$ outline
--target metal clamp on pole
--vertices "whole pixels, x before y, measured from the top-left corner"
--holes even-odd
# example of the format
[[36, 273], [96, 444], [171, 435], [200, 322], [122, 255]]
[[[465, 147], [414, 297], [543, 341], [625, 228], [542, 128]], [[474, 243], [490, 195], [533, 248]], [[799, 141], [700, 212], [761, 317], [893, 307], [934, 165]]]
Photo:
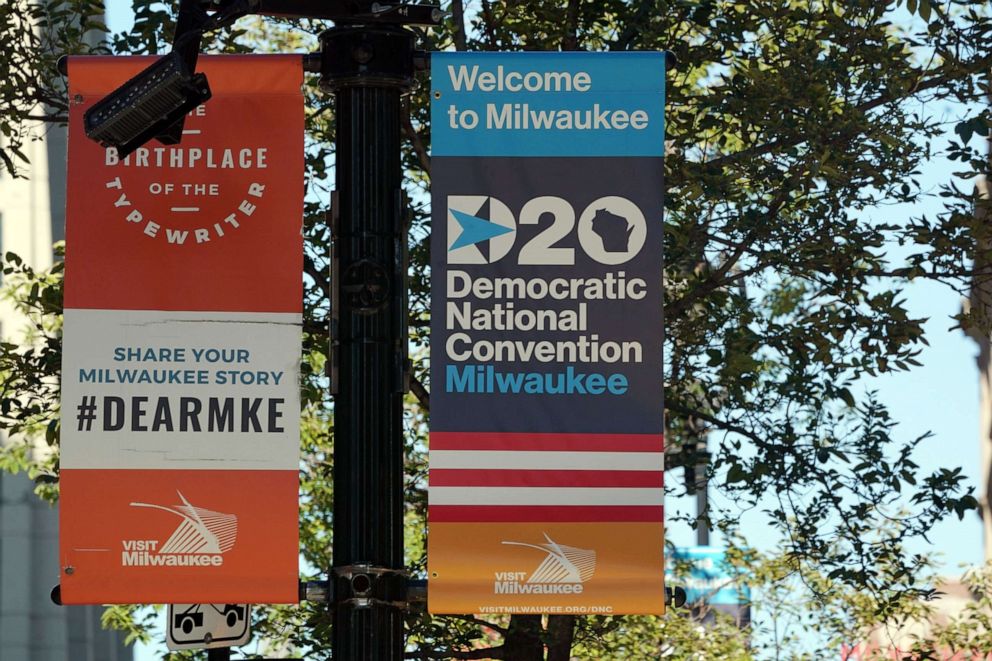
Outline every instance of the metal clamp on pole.
[[425, 579], [412, 579], [407, 581], [407, 609], [411, 612], [423, 612], [427, 610], [428, 592], [428, 581]]
[[363, 563], [358, 563], [333, 569], [333, 583], [334, 605], [339, 608], [368, 609], [376, 605], [385, 606], [402, 610], [407, 607], [407, 572]]
[[306, 601], [320, 603], [329, 603], [332, 599], [331, 591], [332, 587], [328, 581], [299, 581], [298, 598], [300, 602]]

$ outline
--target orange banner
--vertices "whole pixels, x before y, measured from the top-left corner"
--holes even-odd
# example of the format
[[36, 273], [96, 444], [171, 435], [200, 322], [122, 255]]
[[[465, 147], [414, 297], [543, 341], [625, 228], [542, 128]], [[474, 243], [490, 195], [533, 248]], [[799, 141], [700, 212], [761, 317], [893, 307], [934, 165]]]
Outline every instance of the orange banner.
[[302, 302], [303, 111], [301, 58], [288, 56], [203, 56], [197, 68], [207, 75], [214, 97], [187, 115], [181, 144], [167, 146], [153, 140], [126, 157], [87, 139], [82, 129], [86, 109], [153, 62], [154, 58], [71, 58], [62, 405], [60, 552], [62, 598], [65, 603], [288, 603], [297, 601], [298, 553], [299, 366]]
[[429, 532], [431, 547], [429, 584], [440, 588], [444, 604], [432, 608], [436, 612], [469, 613], [631, 614], [659, 612], [658, 594], [664, 590], [663, 575], [656, 570], [663, 562], [663, 527], [657, 523], [528, 523], [504, 522], [497, 525], [490, 523], [432, 523]]

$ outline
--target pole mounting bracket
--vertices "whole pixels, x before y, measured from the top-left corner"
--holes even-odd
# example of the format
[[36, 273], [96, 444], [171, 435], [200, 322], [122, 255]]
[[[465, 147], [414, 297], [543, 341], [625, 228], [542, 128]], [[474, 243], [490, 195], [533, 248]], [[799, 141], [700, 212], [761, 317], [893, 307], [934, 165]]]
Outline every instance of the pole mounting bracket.
[[408, 572], [403, 569], [397, 569], [379, 566], [369, 563], [355, 563], [332, 568], [333, 598], [333, 606], [357, 609], [366, 609], [381, 606], [403, 610], [407, 608], [407, 586]]

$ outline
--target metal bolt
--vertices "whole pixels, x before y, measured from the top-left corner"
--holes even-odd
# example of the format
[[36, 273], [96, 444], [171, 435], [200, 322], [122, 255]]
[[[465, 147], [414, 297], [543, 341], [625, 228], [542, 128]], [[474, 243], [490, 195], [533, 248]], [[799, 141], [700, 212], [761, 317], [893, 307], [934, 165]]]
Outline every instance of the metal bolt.
[[311, 581], [306, 583], [305, 590], [305, 598], [307, 601], [322, 602], [327, 602], [329, 599], [329, 595], [328, 584], [325, 582]]
[[69, 565], [64, 567], [64, 571], [66, 575], [71, 575], [74, 573], [75, 569], [73, 566]]
[[372, 580], [370, 576], [366, 574], [355, 574], [351, 579], [352, 589], [355, 594], [361, 596], [367, 595], [372, 586]]
[[212, 634], [208, 632], [206, 634], [205, 632], [203, 639], [204, 643], [209, 644], [212, 642], [213, 638]]
[[440, 91], [435, 91], [434, 94], [434, 98], [436, 99], [440, 99], [442, 95]]
[[352, 53], [353, 59], [360, 64], [367, 64], [373, 57], [373, 50], [370, 44], [361, 44], [354, 49]]

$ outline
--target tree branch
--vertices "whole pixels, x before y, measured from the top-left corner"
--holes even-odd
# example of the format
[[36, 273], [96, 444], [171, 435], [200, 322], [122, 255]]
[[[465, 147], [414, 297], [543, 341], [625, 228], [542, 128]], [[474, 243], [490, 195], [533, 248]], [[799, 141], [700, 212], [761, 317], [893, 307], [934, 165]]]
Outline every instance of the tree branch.
[[507, 629], [472, 615], [446, 615], [443, 617], [464, 621], [484, 627], [494, 631], [502, 635], [506, 635]]
[[28, 115], [24, 116], [24, 119], [33, 121], [59, 123], [64, 123], [68, 122], [68, 115], [62, 114], [55, 115]]
[[[769, 219], [768, 223], [756, 225], [741, 241], [732, 255], [725, 260], [718, 268], [707, 276], [706, 281], [694, 288], [670, 306], [665, 308], [665, 318], [673, 318], [679, 315], [704, 296], [735, 281], [739, 280], [764, 268], [765, 264], [759, 264], [751, 268], [737, 273], [731, 278], [723, 277], [734, 268], [759, 235], [759, 229], [769, 228], [773, 225]], [[783, 183], [782, 188], [768, 206], [767, 218], [774, 219], [784, 208], [795, 181], [794, 177]]]
[[652, 15], [656, 9], [656, 2], [653, 0], [645, 0], [637, 4], [637, 8], [621, 34], [613, 42], [610, 47], [610, 50], [622, 51], [628, 50], [634, 38], [640, 33], [643, 22]]
[[[938, 75], [920, 83], [908, 90], [902, 95], [891, 93], [883, 94], [876, 98], [849, 108], [845, 112], [849, 113], [853, 111], [866, 112], [887, 104], [904, 100], [924, 91], [938, 87], [963, 75], [969, 75], [981, 72], [992, 66], [992, 57], [987, 57], [979, 60], [956, 75]], [[793, 137], [786, 140], [776, 140], [702, 162], [706, 167], [724, 167], [743, 160], [750, 160], [773, 152], [802, 144], [807, 140], [797, 137]]]
[[[680, 315], [698, 300], [718, 289], [725, 287], [762, 270], [768, 266], [767, 264], [760, 264], [751, 268], [736, 272], [731, 277], [722, 278], [729, 269], [720, 268], [716, 271], [702, 284], [694, 288], [681, 299], [677, 300], [669, 307], [665, 308], [665, 318], [674, 318]], [[736, 253], [732, 258], [735, 264], [743, 254]]]
[[489, 50], [498, 50], [498, 46], [494, 28], [495, 24], [491, 4], [488, 0], [482, 0], [482, 12], [484, 20], [483, 24], [488, 44]]
[[429, 178], [430, 175], [430, 158], [425, 145], [419, 133], [413, 125], [409, 113], [403, 113], [402, 126], [402, 130], [404, 134], [410, 141], [421, 168]]
[[547, 629], [549, 636], [547, 661], [568, 661], [572, 658], [571, 651], [574, 638], [575, 616], [569, 615], [551, 615], [548, 619]]
[[411, 374], [411, 381], [410, 388], [411, 392], [416, 398], [423, 409], [429, 413], [430, 409], [429, 392], [420, 380], [415, 376]]
[[462, 0], [452, 0], [451, 5], [451, 10], [453, 26], [452, 34], [455, 45], [456, 51], [463, 51], [467, 50], [464, 15], [464, 9]]
[[318, 270], [312, 259], [305, 257], [304, 260], [304, 272], [312, 278], [317, 285], [323, 292], [328, 293], [330, 284], [329, 277], [326, 272]]
[[578, 31], [579, 9], [580, 0], [569, 0], [566, 9], [566, 14], [564, 30], [564, 35], [561, 44], [562, 51], [574, 51], [578, 50]]
[[532, 615], [512, 614], [510, 620], [509, 629], [505, 638], [506, 658], [512, 661], [543, 661], [544, 655], [544, 646], [541, 639], [542, 629], [541, 615]]
[[709, 414], [666, 400], [665, 405], [665, 409], [687, 416], [691, 416], [709, 423], [722, 430], [738, 434], [752, 440], [758, 447], [766, 447], [769, 445], [764, 438], [755, 433], [729, 422], [717, 418]]

